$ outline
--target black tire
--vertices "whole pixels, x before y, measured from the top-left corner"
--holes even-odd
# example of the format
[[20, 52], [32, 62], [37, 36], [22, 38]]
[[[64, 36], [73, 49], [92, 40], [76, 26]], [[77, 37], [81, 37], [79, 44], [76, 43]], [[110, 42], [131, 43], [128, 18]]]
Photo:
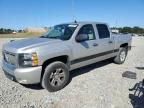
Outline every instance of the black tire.
[[[118, 64], [123, 64], [125, 61], [127, 54], [127, 48], [123, 47], [122, 46], [119, 50], [119, 51], [118, 55], [114, 58], [114, 62]], [[125, 52], [125, 56], [122, 60], [121, 57], [121, 56], [122, 52], [124, 54]]]
[[[46, 89], [50, 92], [54, 92], [59, 90], [65, 87], [69, 80], [69, 70], [66, 64], [63, 63], [59, 61], [55, 61], [57, 62], [54, 62], [50, 64], [45, 68], [44, 73], [41, 84], [42, 84], [42, 87]], [[63, 74], [63, 79], [62, 77]]]

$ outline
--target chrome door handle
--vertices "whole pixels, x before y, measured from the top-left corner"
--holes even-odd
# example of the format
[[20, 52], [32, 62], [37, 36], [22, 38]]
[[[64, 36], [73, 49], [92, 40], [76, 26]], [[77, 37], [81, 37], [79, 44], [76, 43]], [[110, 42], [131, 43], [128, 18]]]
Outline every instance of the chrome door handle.
[[94, 43], [93, 46], [98, 46], [98, 44], [96, 43]]

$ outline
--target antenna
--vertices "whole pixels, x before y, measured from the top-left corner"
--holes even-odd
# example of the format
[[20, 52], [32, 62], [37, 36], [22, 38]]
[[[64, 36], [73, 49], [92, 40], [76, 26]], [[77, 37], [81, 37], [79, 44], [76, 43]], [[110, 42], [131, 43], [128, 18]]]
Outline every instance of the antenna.
[[71, 0], [71, 4], [72, 12], [72, 20], [75, 21], [75, 17], [74, 10], [75, 12], [74, 5], [74, 0]]
[[113, 28], [115, 28], [114, 32], [117, 33], [119, 33], [118, 25], [117, 18], [115, 22], [115, 27]]
[[116, 18], [115, 27], [116, 29], [118, 25], [117, 19]]

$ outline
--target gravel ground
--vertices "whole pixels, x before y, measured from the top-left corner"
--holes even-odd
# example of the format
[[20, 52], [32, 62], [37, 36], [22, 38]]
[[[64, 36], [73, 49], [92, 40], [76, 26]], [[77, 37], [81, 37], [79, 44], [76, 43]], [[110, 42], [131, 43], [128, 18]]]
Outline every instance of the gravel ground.
[[[144, 77], [144, 70], [135, 68], [137, 67], [141, 67], [144, 63], [144, 38], [142, 37], [134, 37], [133, 40], [132, 45], [132, 49], [129, 53], [127, 58], [124, 64], [120, 65], [115, 64], [109, 60], [91, 65], [83, 68], [81, 68], [71, 72], [71, 80], [69, 84], [63, 89], [57, 92], [51, 93], [43, 89], [36, 85], [23, 86], [15, 82], [11, 81], [5, 77], [1, 67], [0, 68], [0, 108], [144, 108], [144, 97], [142, 92], [138, 95], [139, 94], [134, 94], [134, 92], [138, 93], [139, 91], [133, 90], [129, 90], [129, 89], [134, 87], [135, 84], [141, 82]], [[126, 71], [131, 71], [136, 73], [137, 77], [136, 79], [125, 78], [121, 75]], [[2, 44], [10, 40], [11, 39], [0, 39], [0, 53]], [[143, 90], [144, 92], [144, 87], [139, 87], [139, 89], [137, 90]], [[0, 54], [0, 63], [2, 58], [1, 53]]]

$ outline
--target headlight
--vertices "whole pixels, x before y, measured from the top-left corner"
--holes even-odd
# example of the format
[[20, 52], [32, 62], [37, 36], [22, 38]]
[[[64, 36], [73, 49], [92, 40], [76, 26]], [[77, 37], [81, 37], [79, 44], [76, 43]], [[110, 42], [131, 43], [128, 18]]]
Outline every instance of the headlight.
[[30, 54], [28, 53], [22, 53], [24, 54], [19, 54], [19, 66], [22, 67], [26, 67], [37, 66], [38, 65], [38, 61], [37, 54], [35, 53]]

